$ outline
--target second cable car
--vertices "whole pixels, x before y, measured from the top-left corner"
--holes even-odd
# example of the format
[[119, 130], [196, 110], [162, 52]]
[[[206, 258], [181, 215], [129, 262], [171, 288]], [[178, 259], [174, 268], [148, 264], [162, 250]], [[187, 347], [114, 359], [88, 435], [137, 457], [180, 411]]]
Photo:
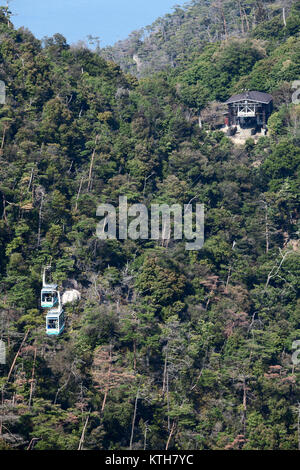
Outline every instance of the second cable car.
[[63, 332], [65, 325], [65, 320], [64, 311], [61, 305], [60, 294], [58, 291], [58, 304], [57, 308], [50, 309], [47, 313], [46, 320], [46, 333], [49, 335], [59, 335]]

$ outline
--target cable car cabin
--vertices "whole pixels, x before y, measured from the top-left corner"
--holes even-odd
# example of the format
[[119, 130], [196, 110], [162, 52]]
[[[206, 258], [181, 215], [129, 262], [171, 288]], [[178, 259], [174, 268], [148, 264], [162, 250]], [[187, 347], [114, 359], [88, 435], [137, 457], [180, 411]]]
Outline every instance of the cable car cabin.
[[58, 302], [58, 296], [57, 285], [53, 284], [48, 284], [50, 285], [44, 285], [41, 291], [41, 307], [44, 308], [53, 308]]
[[63, 332], [65, 325], [65, 321], [64, 312], [62, 308], [58, 309], [51, 310], [47, 313], [46, 320], [46, 333], [49, 335], [54, 335], [58, 336], [59, 335]]

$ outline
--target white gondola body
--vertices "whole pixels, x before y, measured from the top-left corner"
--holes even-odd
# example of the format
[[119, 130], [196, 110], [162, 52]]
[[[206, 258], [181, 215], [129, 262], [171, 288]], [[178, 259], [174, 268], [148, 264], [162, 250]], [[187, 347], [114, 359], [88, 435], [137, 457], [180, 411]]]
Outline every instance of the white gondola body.
[[46, 274], [47, 270], [51, 268], [51, 266], [45, 266], [43, 274], [43, 283], [41, 293], [41, 306], [43, 309], [47, 309], [46, 318], [46, 331], [47, 335], [56, 336], [60, 335], [63, 331], [65, 326], [65, 320], [64, 311], [62, 307], [61, 298], [60, 293], [56, 284], [46, 284]]
[[43, 287], [41, 291], [41, 307], [44, 308], [53, 308], [58, 302], [58, 294], [57, 285], [55, 284], [50, 284], [48, 285], [43, 285]]
[[46, 331], [47, 335], [59, 335], [63, 332], [65, 325], [64, 311], [60, 308], [61, 309], [53, 309], [48, 311], [46, 318]]
[[46, 321], [46, 333], [49, 335], [60, 335], [64, 329], [65, 325], [65, 322], [64, 311], [62, 307], [60, 293], [58, 290], [58, 304], [57, 308], [51, 309], [47, 312]]

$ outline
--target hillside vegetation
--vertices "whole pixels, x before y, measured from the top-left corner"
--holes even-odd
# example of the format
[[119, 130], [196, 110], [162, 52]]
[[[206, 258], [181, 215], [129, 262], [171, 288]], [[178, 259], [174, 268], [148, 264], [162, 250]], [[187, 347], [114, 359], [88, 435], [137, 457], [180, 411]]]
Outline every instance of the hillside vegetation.
[[[275, 14], [283, 5], [268, 1], [268, 17], [259, 20], [246, 41], [232, 25], [233, 38], [223, 39], [219, 24], [206, 26], [218, 41], [200, 45], [201, 53], [182, 58], [186, 63], [139, 80], [85, 47], [70, 47], [59, 33], [41, 43], [27, 29], [14, 30], [7, 7], [0, 10], [0, 79], [6, 83], [7, 101], [0, 109], [0, 336], [7, 345], [7, 364], [1, 365], [0, 448], [69, 449], [298, 449], [300, 440], [299, 417], [299, 366], [292, 365], [292, 342], [300, 338], [299, 309], [299, 214], [300, 110], [298, 102], [292, 103], [292, 83], [300, 78], [300, 1], [296, 1], [284, 30]], [[185, 251], [185, 241], [166, 243], [148, 240], [102, 241], [96, 237], [96, 206], [105, 202], [118, 206], [119, 195], [127, 195], [129, 203], [205, 203], [205, 245], [200, 251]], [[256, 143], [251, 139], [238, 148], [220, 131], [198, 128], [198, 113], [213, 101], [222, 101], [245, 86], [273, 93], [275, 108], [269, 122], [269, 134]], [[51, 262], [53, 277], [61, 286], [74, 285], [83, 295], [79, 303], [66, 307], [66, 330], [58, 339], [45, 336], [45, 315], [39, 308], [42, 267]], [[253, 17], [252, 2], [243, 1], [249, 20]], [[210, 2], [193, 2], [193, 7], [210, 8]], [[182, 56], [175, 40], [176, 57]]]
[[287, 18], [293, 1], [287, 0], [268, 0], [264, 1], [258, 0], [191, 0], [182, 6], [176, 5], [173, 12], [157, 19], [154, 23], [131, 33], [129, 37], [101, 50], [101, 54], [104, 58], [117, 62], [125, 72], [130, 72], [140, 77], [150, 75], [167, 67], [175, 68], [184, 64], [201, 53], [206, 45], [234, 37], [249, 37], [262, 26], [261, 33], [269, 38], [275, 33], [273, 37], [275, 41], [291, 29], [299, 31], [299, 25], [294, 15]]

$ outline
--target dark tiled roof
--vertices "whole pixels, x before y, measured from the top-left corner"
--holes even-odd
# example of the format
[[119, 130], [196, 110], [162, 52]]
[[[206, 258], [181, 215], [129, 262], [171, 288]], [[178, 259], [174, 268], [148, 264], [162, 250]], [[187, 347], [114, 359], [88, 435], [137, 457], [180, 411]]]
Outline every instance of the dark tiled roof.
[[266, 104], [270, 103], [273, 99], [272, 95], [265, 93], [257, 91], [247, 91], [240, 94], [234, 95], [232, 97], [227, 100], [225, 104], [228, 104], [233, 103], [238, 101], [249, 100], [255, 101]]

